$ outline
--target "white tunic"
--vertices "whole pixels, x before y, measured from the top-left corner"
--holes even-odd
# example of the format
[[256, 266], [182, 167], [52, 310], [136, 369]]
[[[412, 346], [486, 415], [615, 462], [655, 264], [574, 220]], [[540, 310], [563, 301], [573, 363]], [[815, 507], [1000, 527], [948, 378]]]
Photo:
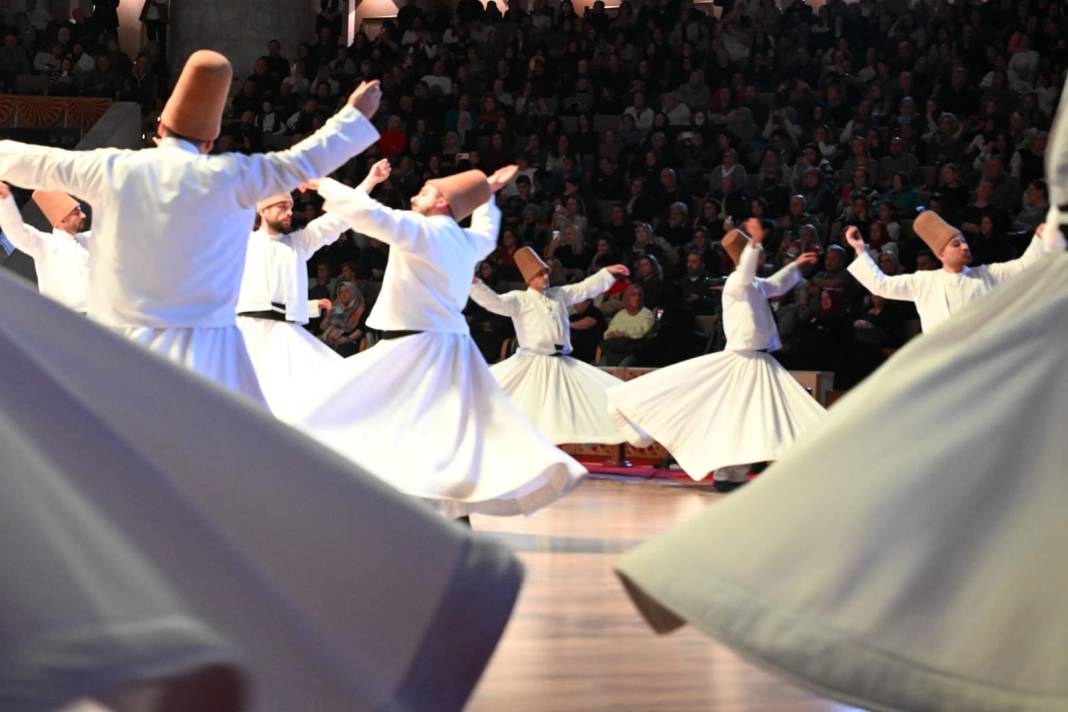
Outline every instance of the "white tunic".
[[494, 313], [512, 318], [520, 351], [538, 354], [571, 353], [569, 313], [568, 307], [594, 297], [608, 290], [615, 281], [615, 276], [603, 269], [579, 283], [557, 287], [549, 287], [543, 293], [532, 289], [512, 291], [500, 296], [480, 281], [472, 285], [470, 295], [473, 300], [484, 308]]
[[367, 324], [375, 329], [425, 332], [385, 341], [344, 361], [329, 377], [337, 387], [299, 417], [297, 424], [325, 444], [375, 472], [402, 491], [432, 501], [452, 516], [473, 512], [501, 515], [529, 513], [558, 499], [573, 488], [586, 472], [578, 463], [546, 442], [508, 399], [497, 384], [469, 334], [461, 309], [466, 305], [474, 266], [495, 247], [500, 214], [493, 199], [473, 212], [470, 229], [463, 229], [448, 216], [426, 217], [413, 212], [393, 210], [371, 199], [365, 192], [325, 179], [319, 189], [328, 212], [345, 216], [356, 231], [387, 243], [391, 248], [382, 289]]
[[767, 300], [789, 292], [802, 279], [799, 270], [791, 263], [766, 280], [755, 277], [760, 251], [748, 244], [723, 289], [723, 319], [727, 342], [725, 351], [694, 358], [627, 382], [608, 391], [609, 410], [632, 444], [647, 445], [650, 437], [668, 449], [683, 469], [697, 481], [710, 472], [720, 468], [777, 460], [803, 432], [820, 420], [825, 411], [772, 356], [765, 352], [780, 348], [779, 335]]
[[1068, 256], [1060, 254], [967, 307], [941, 327], [911, 342], [834, 407], [818, 429], [747, 487], [708, 507], [708, 511], [627, 554], [616, 566], [649, 624], [662, 633], [689, 622], [767, 669], [853, 706], [880, 710], [1000, 712], [1053, 712], [1068, 709], [1068, 525], [1066, 521], [1068, 442], [1061, 425], [1068, 419]]
[[471, 299], [493, 313], [511, 317], [515, 326], [519, 348], [516, 354], [490, 368], [505, 392], [541, 433], [553, 443], [592, 443], [611, 444], [623, 442], [625, 438], [608, 412], [607, 390], [623, 381], [568, 355], [571, 351], [568, 307], [605, 292], [615, 281], [614, 275], [603, 269], [578, 284], [547, 288], [543, 293], [530, 289], [498, 295], [480, 281], [471, 286]]
[[[94, 242], [89, 261], [88, 315], [98, 322], [125, 330], [127, 335], [210, 378], [257, 399], [262, 399], [235, 324], [237, 299], [245, 262], [245, 250], [257, 200], [293, 189], [300, 182], [328, 174], [378, 139], [376, 129], [352, 107], [345, 107], [313, 135], [283, 152], [251, 155], [201, 155], [192, 143], [172, 138], [162, 139], [158, 148], [134, 151], [114, 149], [71, 151], [6, 141], [0, 142], [0, 178], [23, 187], [65, 191], [89, 202], [94, 210]], [[231, 334], [165, 334], [166, 330], [211, 328], [231, 329]]]
[[308, 283], [306, 261], [320, 248], [334, 241], [348, 226], [344, 219], [327, 214], [311, 222], [306, 228], [284, 235], [271, 235], [261, 229], [250, 234], [246, 264], [237, 306], [238, 312], [277, 312], [285, 321], [239, 315], [237, 320], [260, 385], [271, 411], [285, 420], [311, 392], [329, 382], [322, 373], [340, 361], [341, 356], [310, 334], [302, 325], [308, 322]]
[[89, 232], [73, 234], [57, 229], [47, 233], [25, 224], [12, 196], [0, 200], [0, 229], [14, 246], [34, 259], [39, 291], [43, 294], [80, 313], [86, 313], [89, 266]]
[[965, 267], [962, 272], [956, 274], [943, 269], [888, 276], [884, 274], [866, 251], [850, 263], [849, 270], [868, 291], [884, 298], [914, 302], [920, 318], [923, 331], [928, 332], [961, 308], [990, 293], [995, 287], [1040, 261], [1043, 256], [1064, 250], [1058, 243], [1060, 236], [1058, 230], [1048, 230], [1042, 239], [1036, 237], [1022, 256], [1015, 260], [976, 267]]
[[309, 321], [308, 306], [308, 280], [306, 262], [320, 249], [334, 242], [340, 234], [348, 228], [348, 223], [342, 218], [327, 214], [312, 221], [303, 229], [282, 235], [271, 235], [261, 228], [250, 235], [241, 285], [237, 303], [237, 312], [278, 310], [271, 305], [284, 305], [283, 313], [287, 321], [297, 324], [305, 324]]
[[[250, 693], [243, 709], [264, 712], [360, 710], [459, 710], [476, 683], [506, 623], [520, 583], [521, 565], [501, 544], [458, 527], [248, 403], [155, 356], [0, 274], [0, 357], [6, 380], [0, 391], [0, 535], [6, 543], [0, 549], [0, 708], [6, 712], [50, 712], [72, 695], [104, 693], [123, 682], [157, 679], [204, 663], [237, 661]], [[191, 704], [166, 706], [169, 711], [219, 709]]]

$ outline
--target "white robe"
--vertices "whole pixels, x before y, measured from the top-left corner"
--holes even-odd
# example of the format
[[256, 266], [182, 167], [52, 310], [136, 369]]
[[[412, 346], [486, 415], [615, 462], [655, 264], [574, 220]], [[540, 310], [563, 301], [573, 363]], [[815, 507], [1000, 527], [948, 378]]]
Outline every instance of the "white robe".
[[[325, 372], [341, 361], [340, 355], [310, 334], [302, 325], [308, 322], [308, 281], [306, 263], [320, 248], [333, 242], [348, 226], [344, 219], [327, 214], [309, 223], [306, 228], [283, 235], [271, 235], [262, 229], [253, 232], [250, 237], [237, 307], [237, 322], [256, 372], [260, 387], [273, 413], [280, 417], [295, 411], [312, 390], [323, 386]], [[278, 312], [284, 321], [239, 315], [243, 312], [269, 312]]]
[[473, 213], [470, 229], [463, 229], [449, 216], [426, 217], [385, 207], [362, 192], [325, 179], [319, 189], [328, 212], [346, 217], [357, 232], [387, 242], [391, 248], [381, 291], [367, 323], [373, 328], [394, 331], [416, 330], [424, 333], [380, 342], [372, 348], [345, 360], [331, 376], [336, 388], [302, 414], [296, 423], [320, 441], [367, 468], [405, 492], [435, 503], [448, 514], [457, 516], [472, 512], [500, 515], [528, 514], [562, 497], [578, 483], [586, 471], [579, 464], [544, 440], [509, 400], [497, 384], [472, 339], [461, 311], [466, 304], [475, 265], [495, 247], [500, 214], [492, 198]]
[[760, 253], [749, 244], [744, 249], [737, 269], [730, 275], [723, 289], [723, 321], [727, 342], [725, 351], [697, 357], [650, 373], [608, 390], [609, 408], [619, 427], [628, 432], [628, 441], [637, 446], [648, 445], [650, 437], [665, 447], [687, 474], [698, 481], [717, 469], [776, 460], [809, 428], [819, 421], [826, 412], [767, 351], [780, 348], [779, 336], [767, 300], [788, 292], [802, 279], [796, 265], [787, 266], [768, 279], [755, 278]]
[[471, 289], [471, 299], [490, 312], [513, 318], [519, 348], [515, 354], [490, 369], [505, 392], [542, 434], [552, 443], [590, 443], [611, 444], [623, 442], [625, 438], [608, 412], [607, 389], [622, 383], [620, 379], [570, 356], [571, 349], [568, 307], [607, 291], [615, 281], [615, 276], [603, 269], [580, 283], [548, 288], [542, 293], [530, 289], [499, 295], [479, 281]]
[[763, 667], [848, 704], [879, 710], [1002, 712], [1051, 712], [1068, 709], [1068, 526], [1066, 522], [1068, 442], [1063, 433], [1068, 411], [1068, 254], [1041, 263], [911, 343], [833, 408], [820, 427], [752, 484], [702, 514], [626, 555], [616, 567], [645, 617], [661, 633], [690, 622]]
[[92, 233], [82, 232], [74, 235], [56, 228], [50, 233], [41, 231], [24, 223], [13, 197], [0, 199], [0, 229], [14, 246], [34, 259], [39, 291], [44, 295], [57, 301], [78, 313], [86, 314], [89, 268], [89, 241]]
[[868, 291], [884, 298], [914, 302], [920, 318], [923, 331], [929, 331], [965, 306], [991, 292], [995, 287], [1025, 270], [1046, 256], [1063, 250], [1063, 240], [1057, 230], [1049, 230], [1042, 239], [1036, 236], [1022, 256], [1012, 261], [966, 268], [960, 273], [954, 274], [943, 269], [923, 271], [900, 275], [884, 275], [867, 251], [860, 255], [849, 265], [849, 271]]
[[158, 148], [133, 151], [114, 149], [71, 151], [0, 140], [0, 179], [28, 188], [63, 190], [88, 202], [94, 209], [93, 247], [89, 259], [88, 316], [121, 331], [129, 337], [219, 383], [262, 403], [263, 397], [235, 321], [237, 299], [245, 262], [245, 250], [257, 200], [295, 188], [299, 182], [325, 176], [378, 139], [377, 130], [353, 108], [346, 106], [313, 135], [285, 151], [265, 154], [201, 155], [192, 143], [172, 138], [162, 139]]
[[[504, 547], [458, 527], [281, 423], [247, 401], [152, 355], [0, 274], [0, 359], [6, 379], [0, 391], [1, 490], [0, 530], [7, 534], [0, 600], [0, 710], [53, 710], [60, 695], [104, 692], [111, 684], [183, 668], [199, 650], [202, 662], [239, 661], [250, 688], [249, 711], [424, 709], [459, 710], [477, 681], [505, 625], [519, 585], [520, 565]], [[225, 643], [204, 635], [194, 624], [198, 619]], [[125, 541], [145, 563], [122, 549]]]

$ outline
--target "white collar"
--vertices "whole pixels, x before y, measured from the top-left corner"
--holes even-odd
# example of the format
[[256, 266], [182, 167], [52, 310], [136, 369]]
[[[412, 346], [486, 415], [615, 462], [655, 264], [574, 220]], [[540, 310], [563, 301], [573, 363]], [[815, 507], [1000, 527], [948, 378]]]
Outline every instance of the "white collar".
[[200, 152], [196, 145], [190, 141], [172, 136], [167, 136], [159, 140], [158, 148], [175, 148], [190, 153], [199, 154]]

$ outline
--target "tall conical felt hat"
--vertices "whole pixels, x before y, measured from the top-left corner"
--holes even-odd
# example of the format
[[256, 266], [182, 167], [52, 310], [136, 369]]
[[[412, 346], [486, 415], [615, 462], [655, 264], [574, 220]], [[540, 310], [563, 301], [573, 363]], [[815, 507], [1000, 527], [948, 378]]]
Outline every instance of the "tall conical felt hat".
[[516, 266], [519, 270], [525, 282], [528, 282], [543, 270], [547, 270], [550, 268], [537, 253], [531, 247], [522, 247], [514, 252], [514, 259]]
[[215, 140], [221, 132], [221, 123], [232, 80], [233, 71], [229, 61], [221, 54], [208, 50], [199, 50], [190, 56], [162, 113], [160, 121], [168, 129], [181, 136], [202, 141]]
[[741, 254], [744, 248], [749, 242], [749, 238], [738, 229], [733, 229], [724, 236], [721, 243], [723, 248], [736, 266], [739, 262]]
[[947, 223], [935, 212], [928, 210], [919, 214], [913, 224], [913, 229], [916, 235], [921, 238], [936, 256], [940, 256], [945, 247], [960, 231]]
[[290, 193], [279, 193], [259, 201], [256, 205], [257, 212], [279, 203], [286, 202], [292, 204], [294, 202]]
[[37, 190], [33, 192], [32, 197], [50, 224], [54, 226], [74, 210], [79, 204], [76, 200], [64, 192]]
[[443, 178], [431, 180], [427, 183], [438, 189], [449, 201], [454, 219], [458, 221], [467, 217], [478, 207], [488, 201], [492, 193], [486, 175], [480, 170], [470, 170]]

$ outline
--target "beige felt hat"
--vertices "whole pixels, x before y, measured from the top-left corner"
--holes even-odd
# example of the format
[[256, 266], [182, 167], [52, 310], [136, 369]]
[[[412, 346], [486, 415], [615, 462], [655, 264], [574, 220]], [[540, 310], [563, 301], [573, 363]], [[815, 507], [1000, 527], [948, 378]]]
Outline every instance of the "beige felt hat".
[[960, 231], [946, 222], [935, 212], [928, 210], [919, 214], [913, 222], [913, 230], [927, 245], [936, 256], [940, 256], [945, 247]]
[[33, 192], [32, 198], [53, 227], [80, 205], [76, 200], [64, 192], [38, 190]]
[[741, 254], [745, 247], [749, 242], [749, 238], [738, 229], [733, 229], [724, 236], [721, 243], [724, 250], [736, 265], [739, 263]]
[[543, 260], [531, 247], [522, 247], [514, 252], [514, 259], [516, 266], [519, 270], [525, 282], [528, 282], [539, 274], [542, 270], [548, 270], [549, 266]]
[[449, 202], [454, 219], [459, 221], [469, 216], [477, 208], [488, 201], [491, 196], [491, 190], [485, 174], [478, 170], [471, 170], [443, 178], [431, 180], [428, 184], [434, 186], [446, 197]]
[[220, 135], [222, 119], [231, 86], [233, 72], [231, 64], [222, 54], [209, 50], [198, 50], [190, 56], [161, 115], [160, 122], [169, 130], [181, 136], [202, 141], [212, 141]]
[[259, 201], [256, 205], [257, 212], [264, 210], [264, 209], [279, 203], [288, 202], [291, 206], [294, 202], [290, 193], [279, 193]]

